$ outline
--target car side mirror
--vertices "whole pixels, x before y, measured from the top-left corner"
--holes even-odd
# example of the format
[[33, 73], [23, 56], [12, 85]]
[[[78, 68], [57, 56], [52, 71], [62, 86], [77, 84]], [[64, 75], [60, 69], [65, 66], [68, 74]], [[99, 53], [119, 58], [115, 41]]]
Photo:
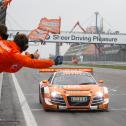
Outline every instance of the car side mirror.
[[104, 83], [104, 80], [100, 80], [97, 82], [101, 83]]
[[48, 80], [44, 80], [42, 81], [44, 86], [48, 86]]

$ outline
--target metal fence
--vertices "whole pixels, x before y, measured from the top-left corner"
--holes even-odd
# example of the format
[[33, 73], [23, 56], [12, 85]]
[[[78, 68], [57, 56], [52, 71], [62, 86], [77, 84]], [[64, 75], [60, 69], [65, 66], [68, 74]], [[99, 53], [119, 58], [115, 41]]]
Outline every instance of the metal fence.
[[[107, 61], [122, 62], [126, 62], [126, 49], [121, 49], [118, 53], [114, 54], [98, 54], [94, 55], [96, 54], [92, 55], [85, 55], [77, 56], [77, 57], [80, 63], [81, 62], [86, 62], [91, 61], [89, 62], [93, 61], [91, 62], [98, 61]], [[64, 56], [64, 61], [71, 61], [73, 56], [72, 55], [70, 56]]]

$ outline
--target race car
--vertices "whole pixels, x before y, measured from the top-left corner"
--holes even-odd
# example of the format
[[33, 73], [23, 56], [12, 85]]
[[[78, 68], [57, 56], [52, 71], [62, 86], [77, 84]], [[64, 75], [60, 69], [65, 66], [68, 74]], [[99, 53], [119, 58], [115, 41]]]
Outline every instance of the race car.
[[45, 110], [89, 110], [108, 110], [109, 99], [109, 95], [107, 87], [102, 86], [100, 83], [103, 83], [103, 80], [99, 80], [99, 83], [97, 82], [96, 81], [91, 73], [92, 73], [92, 69], [90, 68], [71, 68], [73, 69], [66, 68], [68, 69], [60, 68], [49, 68], [47, 69], [41, 69], [40, 72], [53, 72], [49, 79], [41, 81], [39, 85], [39, 100]]

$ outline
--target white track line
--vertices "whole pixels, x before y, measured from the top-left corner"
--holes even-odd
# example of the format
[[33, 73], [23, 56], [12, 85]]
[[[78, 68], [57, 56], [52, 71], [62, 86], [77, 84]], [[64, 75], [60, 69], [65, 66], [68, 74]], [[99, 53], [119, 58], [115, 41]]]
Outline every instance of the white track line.
[[45, 111], [42, 109], [30, 109], [33, 111]]
[[0, 105], [1, 103], [1, 97], [2, 85], [3, 77], [3, 73], [0, 73]]
[[38, 93], [30, 93], [26, 94], [26, 93], [23, 95], [28, 96], [38, 96]]
[[19, 84], [14, 74], [12, 74], [12, 78], [14, 82], [15, 87], [17, 92], [20, 103], [24, 116], [26, 123], [27, 126], [38, 126], [34, 117], [27, 102], [25, 97]]

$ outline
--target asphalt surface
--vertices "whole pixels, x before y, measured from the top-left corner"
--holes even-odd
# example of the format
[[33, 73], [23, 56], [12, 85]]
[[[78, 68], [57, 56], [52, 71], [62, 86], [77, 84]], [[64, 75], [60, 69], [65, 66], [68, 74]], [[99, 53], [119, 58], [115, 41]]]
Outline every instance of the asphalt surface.
[[25, 126], [25, 122], [24, 117], [22, 113], [22, 112], [19, 102], [17, 95], [12, 79], [11, 74], [8, 74], [4, 73], [3, 76], [2, 86], [1, 95], [0, 113], [0, 126]]
[[[104, 81], [105, 81], [103, 85], [108, 87], [109, 88], [110, 98], [110, 104], [109, 111], [107, 112], [99, 112], [95, 111], [91, 112], [79, 112], [75, 111], [71, 112], [62, 111], [62, 112], [58, 111], [52, 112], [45, 112], [42, 107], [39, 103], [38, 94], [38, 89], [40, 80], [48, 79], [50, 75], [49, 73], [40, 73], [36, 70], [30, 69], [24, 68], [26, 69], [23, 69], [19, 72], [15, 74], [21, 88], [32, 113], [35, 119], [38, 126], [69, 126], [126, 126], [126, 75], [126, 71], [124, 70], [105, 69], [101, 68], [94, 68], [94, 72], [96, 80], [104, 79]], [[25, 121], [18, 98], [16, 91], [16, 90], [13, 83], [11, 74], [6, 74], [4, 73], [3, 81], [2, 94], [2, 99], [0, 107], [0, 126], [25, 126]]]

